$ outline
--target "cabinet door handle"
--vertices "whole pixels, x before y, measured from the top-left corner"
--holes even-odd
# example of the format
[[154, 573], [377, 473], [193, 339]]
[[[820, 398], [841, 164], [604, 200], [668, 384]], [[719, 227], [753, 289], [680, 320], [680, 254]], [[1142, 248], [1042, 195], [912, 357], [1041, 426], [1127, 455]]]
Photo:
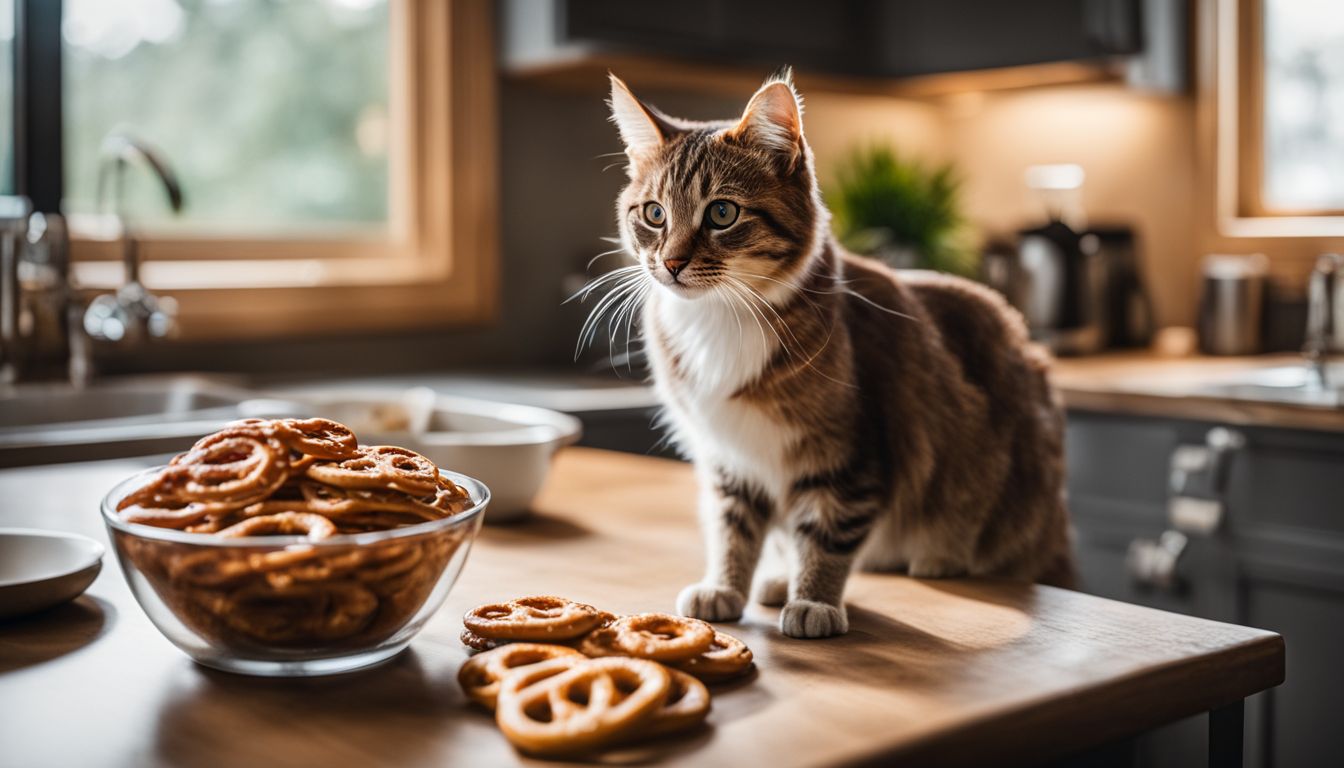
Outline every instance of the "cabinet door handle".
[[1168, 518], [1171, 525], [1176, 529], [1192, 535], [1211, 535], [1221, 524], [1224, 511], [1224, 501], [1232, 457], [1246, 444], [1245, 437], [1240, 432], [1224, 427], [1216, 427], [1208, 431], [1203, 445], [1180, 445], [1173, 452], [1170, 463], [1170, 495], [1168, 503]]
[[1157, 541], [1142, 538], [1133, 540], [1129, 547], [1126, 560], [1127, 568], [1132, 578], [1137, 582], [1161, 589], [1169, 589], [1177, 583], [1177, 565], [1189, 542], [1188, 537], [1179, 531], [1168, 530], [1163, 532]]
[[1178, 565], [1190, 542], [1190, 536], [1210, 536], [1220, 528], [1224, 515], [1224, 501], [1232, 456], [1246, 444], [1245, 437], [1240, 432], [1224, 427], [1216, 427], [1207, 432], [1203, 445], [1180, 445], [1173, 451], [1170, 462], [1168, 513], [1169, 528], [1156, 539], [1139, 538], [1132, 541], [1127, 551], [1126, 566], [1131, 577], [1137, 582], [1162, 589], [1171, 589], [1178, 581]]

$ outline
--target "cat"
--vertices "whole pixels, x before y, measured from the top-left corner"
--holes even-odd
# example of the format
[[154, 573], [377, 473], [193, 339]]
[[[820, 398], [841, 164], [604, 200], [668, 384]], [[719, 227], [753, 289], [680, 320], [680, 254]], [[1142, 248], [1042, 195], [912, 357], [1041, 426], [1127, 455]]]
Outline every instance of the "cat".
[[[802, 123], [802, 103], [787, 69], [765, 80], [737, 121], [695, 122], [671, 117], [640, 101], [613, 73], [609, 106], [627, 155], [628, 181], [616, 205], [621, 244], [637, 263], [625, 268], [627, 296], [643, 299], [641, 330], [670, 438], [694, 463], [700, 488], [699, 507], [707, 554], [706, 576], [677, 596], [679, 613], [714, 622], [740, 619], [754, 580], [761, 603], [781, 607], [779, 629], [788, 637], [813, 638], [844, 634], [849, 626], [842, 594], [851, 569], [900, 570], [921, 579], [967, 575], [1068, 584], [1074, 571], [1063, 494], [1062, 411], [1046, 378], [1049, 356], [1028, 340], [1022, 317], [997, 294], [971, 281], [943, 274], [896, 271], [843, 250], [832, 235]], [[782, 567], [758, 569], [768, 537]]]

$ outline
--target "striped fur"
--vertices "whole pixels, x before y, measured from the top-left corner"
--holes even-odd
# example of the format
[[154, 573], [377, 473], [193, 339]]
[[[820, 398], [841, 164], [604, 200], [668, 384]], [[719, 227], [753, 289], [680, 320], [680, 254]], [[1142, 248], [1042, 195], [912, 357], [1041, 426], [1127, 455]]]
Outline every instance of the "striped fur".
[[[801, 103], [786, 72], [765, 82], [737, 121], [698, 123], [671, 118], [642, 103], [613, 75], [611, 107], [628, 154], [630, 179], [616, 206], [622, 241], [650, 285], [641, 323], [671, 438], [697, 465], [707, 556], [707, 576], [679, 596], [679, 611], [713, 621], [739, 618], [755, 577], [762, 601], [782, 604], [781, 631], [794, 637], [821, 637], [847, 631], [842, 590], [853, 566], [906, 571], [917, 578], [965, 575], [1068, 582], [1072, 567], [1063, 497], [1062, 416], [1045, 377], [1047, 357], [1028, 342], [1021, 318], [998, 295], [966, 280], [926, 273], [900, 273], [844, 252], [832, 238], [801, 123]], [[714, 229], [707, 208], [721, 199], [738, 205], [736, 222]]]

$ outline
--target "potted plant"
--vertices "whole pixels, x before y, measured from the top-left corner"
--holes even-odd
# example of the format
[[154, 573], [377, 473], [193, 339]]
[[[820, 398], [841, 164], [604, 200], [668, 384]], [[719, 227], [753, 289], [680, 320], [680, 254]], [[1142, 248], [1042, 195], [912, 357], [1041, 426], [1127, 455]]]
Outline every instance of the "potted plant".
[[971, 229], [960, 208], [960, 179], [951, 163], [931, 168], [917, 161], [902, 157], [889, 147], [875, 146], [853, 149], [835, 168], [834, 181], [826, 196], [834, 218], [834, 229], [842, 244], [853, 252], [878, 258], [897, 268], [923, 268], [970, 276], [976, 275], [979, 258]]

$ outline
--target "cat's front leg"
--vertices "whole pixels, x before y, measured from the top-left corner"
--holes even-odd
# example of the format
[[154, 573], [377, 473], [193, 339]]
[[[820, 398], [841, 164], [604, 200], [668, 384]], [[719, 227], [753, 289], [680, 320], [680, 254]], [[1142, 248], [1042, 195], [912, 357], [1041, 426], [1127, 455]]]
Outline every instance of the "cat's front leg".
[[844, 492], [831, 485], [800, 481], [789, 503], [789, 531], [790, 579], [788, 599], [780, 615], [780, 630], [786, 635], [799, 638], [819, 638], [843, 634], [848, 631], [848, 620], [843, 601], [844, 589], [852, 568], [856, 552], [868, 536], [877, 517], [879, 502], [875, 495], [855, 494], [846, 486]]
[[706, 574], [703, 580], [682, 590], [677, 599], [677, 611], [683, 615], [710, 621], [732, 621], [741, 617], [761, 551], [767, 527], [773, 512], [773, 503], [767, 495], [753, 484], [720, 473], [715, 481], [706, 484], [701, 503], [701, 523], [706, 545]]

